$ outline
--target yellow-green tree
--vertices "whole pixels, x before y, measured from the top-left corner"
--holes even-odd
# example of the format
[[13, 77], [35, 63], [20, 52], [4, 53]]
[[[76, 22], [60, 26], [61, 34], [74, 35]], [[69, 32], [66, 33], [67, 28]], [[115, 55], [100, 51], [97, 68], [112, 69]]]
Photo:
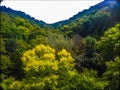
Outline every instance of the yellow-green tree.
[[28, 85], [25, 85], [25, 89], [55, 89], [55, 87], [57, 84], [57, 79], [58, 77], [56, 73], [57, 73], [58, 67], [58, 63], [55, 59], [55, 50], [48, 46], [41, 45], [37, 45], [34, 49], [26, 51], [23, 55], [22, 60], [24, 68], [25, 74], [26, 74], [26, 78], [25, 83]]
[[59, 89], [64, 89], [64, 90], [68, 89], [68, 90], [73, 87], [74, 87], [75, 83], [73, 77], [74, 79], [75, 75], [78, 75], [77, 72], [74, 67], [74, 60], [68, 52], [64, 49], [63, 49], [57, 53], [55, 50], [48, 46], [42, 45], [37, 45], [36, 47], [31, 50], [26, 51], [23, 55], [22, 60], [26, 77], [25, 81], [23, 82], [27, 84], [23, 87], [26, 89]]
[[23, 55], [22, 60], [24, 68], [25, 74], [26, 74], [26, 78], [23, 82], [27, 84], [23, 87], [26, 89], [56, 89], [69, 90], [71, 88], [75, 89], [77, 84], [77, 80], [75, 79], [78, 74], [75, 68], [73, 67], [75, 66], [74, 59], [72, 58], [70, 53], [69, 53], [64, 49], [63, 49], [57, 53], [55, 50], [48, 46], [42, 45], [37, 45], [36, 47], [31, 50], [26, 51]]
[[59, 90], [65, 90], [76, 89], [77, 87], [78, 81], [77, 80], [78, 76], [78, 72], [76, 71], [75, 66], [74, 59], [72, 58], [70, 53], [69, 53], [64, 49], [61, 50], [63, 51], [58, 52], [58, 57], [59, 61], [58, 66], [59, 70], [58, 71], [59, 75], [58, 82], [58, 86]]
[[119, 56], [120, 50], [119, 51], [120, 45], [120, 39], [119, 41], [120, 37], [120, 24], [116, 24], [118, 25], [115, 25], [115, 27], [113, 27], [106, 31], [99, 41], [97, 43], [97, 49], [100, 53], [101, 51], [102, 56], [107, 60], [109, 60], [113, 59], [117, 56]]
[[119, 86], [120, 82], [119, 83], [120, 79], [120, 73], [119, 69], [120, 65], [120, 58], [118, 56], [113, 60], [115, 61], [110, 61], [106, 62], [107, 69], [105, 73], [104, 74], [103, 73], [104, 79], [108, 80], [109, 84], [106, 88], [106, 90], [119, 90]]
[[79, 80], [78, 90], [104, 90], [105, 86], [108, 85], [107, 80], [106, 82], [103, 78], [103, 80], [97, 76], [97, 72], [94, 70], [89, 70], [85, 69], [84, 72], [83, 72], [79, 74], [79, 77], [78, 82]]

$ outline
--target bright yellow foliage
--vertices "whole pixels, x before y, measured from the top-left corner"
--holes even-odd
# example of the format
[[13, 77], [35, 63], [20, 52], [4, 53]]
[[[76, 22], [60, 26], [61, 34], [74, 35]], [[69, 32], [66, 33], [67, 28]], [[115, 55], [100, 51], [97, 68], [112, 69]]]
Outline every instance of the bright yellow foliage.
[[[43, 89], [50, 88], [54, 90], [58, 89], [55, 87], [61, 84], [59, 83], [61, 83], [65, 80], [66, 83], [71, 83], [70, 82], [70, 80], [75, 76], [77, 72], [74, 67], [75, 63], [74, 65], [74, 59], [72, 58], [70, 53], [69, 53], [64, 49], [62, 49], [59, 53], [58, 51], [58, 55], [55, 51], [55, 50], [48, 46], [42, 45], [37, 45], [36, 47], [32, 49], [27, 51], [23, 54], [22, 60], [24, 67], [24, 68], [26, 75], [27, 76], [29, 80], [25, 81], [28, 84], [26, 85], [25, 84], [25, 89], [29, 89], [33, 88], [38, 89], [36, 88]], [[31, 87], [26, 86], [31, 82], [32, 80], [32, 83], [30, 85]], [[64, 86], [65, 84], [65, 83], [63, 84]], [[61, 80], [58, 80], [59, 79]]]
[[44, 73], [44, 69], [45, 71], [46, 67], [51, 68], [53, 71], [58, 69], [56, 67], [57, 63], [55, 60], [55, 50], [49, 47], [50, 46], [39, 45], [34, 48], [34, 49], [26, 51], [23, 55], [22, 60], [25, 67], [24, 68], [25, 71], [27, 72], [31, 70], [32, 69], [38, 72], [39, 70], [39, 69], [43, 71]]
[[70, 53], [69, 53], [64, 49], [61, 50], [63, 51], [58, 52], [58, 55], [60, 62], [59, 61], [60, 65], [63, 65], [61, 66], [67, 69], [71, 69], [69, 68], [73, 69], [75, 64], [74, 63], [74, 59], [72, 58]]

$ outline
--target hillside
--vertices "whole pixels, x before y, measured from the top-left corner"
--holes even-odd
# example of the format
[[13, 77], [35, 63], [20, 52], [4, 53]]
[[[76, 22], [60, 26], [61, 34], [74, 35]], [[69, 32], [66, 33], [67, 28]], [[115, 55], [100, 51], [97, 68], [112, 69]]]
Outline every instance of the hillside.
[[102, 2], [94, 6], [93, 6], [88, 9], [81, 12], [80, 12], [67, 20], [54, 23], [54, 24], [51, 25], [56, 28], [60, 28], [61, 30], [62, 31], [71, 35], [78, 34], [83, 36], [92, 35], [103, 35], [104, 31], [109, 28], [115, 25], [115, 24], [120, 22], [120, 4], [118, 0], [106, 0]]
[[93, 35], [103, 35], [104, 31], [111, 27], [120, 22], [120, 4], [119, 0], [104, 0], [104, 1], [94, 6], [92, 6], [88, 9], [84, 10], [81, 12], [80, 12], [67, 20], [57, 22], [52, 24], [48, 24], [43, 21], [37, 20], [35, 18], [28, 15], [23, 12], [19, 11], [11, 10], [13, 9], [7, 8], [2, 6], [1, 9], [1, 11], [5, 12], [9, 14], [10, 13], [15, 15], [16, 16], [20, 16], [20, 17], [30, 21], [30, 22], [38, 24], [41, 27], [46, 27], [51, 28], [58, 29], [66, 34], [70, 36], [78, 34], [82, 36]]
[[104, 1], [94, 6], [87, 10], [80, 12], [72, 17], [68, 20], [58, 22], [50, 25], [41, 20], [37, 20], [31, 16], [21, 11], [16, 11], [11, 9], [4, 6], [0, 6], [0, 62], [1, 80], [0, 89], [3, 90], [119, 90], [120, 72], [119, 73], [120, 57], [120, 39], [120, 3], [116, 0], [104, 0]]
[[4, 6], [2, 6], [0, 7], [1, 13], [4, 12], [8, 14], [9, 15], [13, 16], [17, 17], [15, 16], [20, 17], [27, 20], [32, 23], [35, 23], [42, 27], [43, 27], [47, 24], [45, 22], [38, 20], [31, 16], [21, 11], [17, 11], [10, 9], [12, 8], [7, 8]]

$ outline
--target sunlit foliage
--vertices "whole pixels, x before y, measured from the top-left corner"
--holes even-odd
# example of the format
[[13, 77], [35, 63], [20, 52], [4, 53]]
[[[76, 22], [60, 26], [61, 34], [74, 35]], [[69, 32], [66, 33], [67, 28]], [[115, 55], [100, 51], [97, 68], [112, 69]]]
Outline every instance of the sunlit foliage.
[[109, 85], [105, 88], [108, 90], [114, 90], [112, 89], [116, 90], [119, 90], [120, 81], [119, 83], [120, 79], [120, 73], [119, 69], [120, 65], [120, 58], [118, 56], [112, 61], [106, 62], [107, 69], [105, 73], [104, 74], [104, 79], [108, 80], [109, 81]]
[[[62, 51], [58, 52], [57, 57], [55, 50], [48, 46], [41, 45], [37, 45], [34, 49], [26, 51], [23, 55], [22, 60], [24, 67], [23, 66], [26, 76], [27, 81], [26, 79], [25, 82], [27, 85], [25, 85], [26, 90], [27, 89], [54, 89], [58, 87], [61, 88], [66, 88], [65, 85], [66, 85], [65, 80], [67, 83], [71, 83], [70, 80], [74, 77], [75, 73], [77, 73], [74, 67], [74, 61], [70, 54], [64, 48]], [[32, 84], [28, 87], [26, 86]], [[68, 89], [70, 88], [69, 86]]]
[[97, 43], [97, 49], [101, 52], [103, 56], [106, 60], [113, 59], [115, 58], [113, 57], [119, 56], [120, 50], [119, 52], [120, 44], [120, 39], [119, 41], [120, 37], [120, 24], [117, 24], [115, 27], [111, 28], [107, 31], [106, 31], [99, 41]]

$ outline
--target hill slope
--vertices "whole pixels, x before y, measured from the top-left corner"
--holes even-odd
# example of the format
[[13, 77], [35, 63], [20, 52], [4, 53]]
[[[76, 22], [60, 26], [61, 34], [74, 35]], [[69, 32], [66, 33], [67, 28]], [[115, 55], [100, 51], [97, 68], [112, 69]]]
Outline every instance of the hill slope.
[[1, 11], [6, 13], [9, 14], [15, 14], [13, 15], [18, 16], [27, 20], [33, 23], [37, 24], [41, 27], [46, 27], [51, 28], [51, 27], [55, 29], [58, 29], [66, 34], [70, 36], [73, 35], [78, 34], [82, 36], [93, 35], [103, 35], [104, 31], [108, 29], [109, 28], [110, 28], [115, 25], [115, 24], [120, 22], [120, 4], [119, 0], [104, 0], [104, 1], [96, 5], [91, 7], [87, 10], [85, 10], [81, 12], [80, 12], [67, 20], [62, 21], [54, 23], [55, 24], [48, 24], [42, 21], [38, 20], [37, 20], [34, 18], [24, 13], [24, 12], [12, 10], [12, 9], [4, 7], [4, 6], [1, 7]]
[[[1, 90], [43, 90], [99, 90], [115, 90], [119, 90], [119, 68], [120, 60], [119, 56], [120, 40], [119, 41], [120, 36], [119, 32], [120, 32], [120, 17], [119, 13], [120, 5], [117, 1], [112, 0], [112, 1], [107, 0], [97, 5], [92, 7], [88, 10], [86, 10], [76, 15], [68, 20], [51, 25], [46, 24], [42, 21], [36, 20], [30, 16], [20, 11], [16, 11], [9, 8], [3, 7], [5, 6], [0, 7], [1, 10], [0, 15], [0, 22], [1, 20], [0, 27], [0, 58], [1, 84], [0, 86]], [[91, 36], [87, 36], [88, 35], [97, 34], [95, 35], [100, 35], [103, 33], [105, 34], [101, 37], [99, 37], [99, 40]], [[80, 36], [86, 36], [88, 37], [84, 38]], [[110, 28], [106, 32], [106, 28]], [[78, 33], [80, 35], [74, 35]], [[113, 27], [111, 26], [117, 24]]]
[[15, 16], [16, 17], [17, 16], [27, 20], [32, 23], [35, 23], [42, 27], [46, 25], [46, 23], [40, 20], [38, 20], [31, 16], [21, 11], [12, 10], [11, 8], [6, 8], [5, 6], [1, 6], [0, 8], [1, 12], [7, 13], [9, 15]]
[[66, 32], [70, 34], [79, 34], [83, 36], [85, 36], [93, 34], [102, 35], [106, 29], [107, 29], [113, 26], [117, 23], [120, 22], [120, 4], [118, 0], [104, 0], [104, 1], [96, 5], [91, 7], [87, 10], [83, 10], [85, 11], [80, 12], [72, 17], [68, 20], [57, 22], [51, 25], [55, 28], [60, 28], [62, 32], [63, 31]]

